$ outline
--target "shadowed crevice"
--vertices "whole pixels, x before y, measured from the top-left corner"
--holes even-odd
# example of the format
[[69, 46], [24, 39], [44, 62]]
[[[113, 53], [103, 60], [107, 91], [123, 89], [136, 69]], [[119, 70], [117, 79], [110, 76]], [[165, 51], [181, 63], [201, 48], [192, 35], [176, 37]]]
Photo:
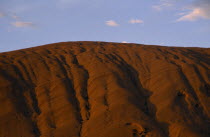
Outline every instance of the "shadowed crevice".
[[[118, 78], [118, 82], [120, 86], [127, 89], [135, 95], [132, 96], [136, 98], [128, 100], [148, 116], [154, 124], [162, 133], [165, 137], [169, 137], [169, 133], [168, 124], [163, 122], [158, 122], [157, 118], [156, 117], [156, 109], [155, 105], [150, 102], [150, 99], [149, 99], [152, 94], [153, 93], [149, 91], [145, 89], [144, 89], [139, 78], [139, 73], [135, 68], [130, 65], [121, 57], [115, 54], [111, 54], [106, 56], [110, 61], [117, 65], [118, 68], [122, 71], [125, 76], [126, 79], [122, 78], [116, 73], [116, 78]], [[127, 85], [132, 85], [131, 87]]]

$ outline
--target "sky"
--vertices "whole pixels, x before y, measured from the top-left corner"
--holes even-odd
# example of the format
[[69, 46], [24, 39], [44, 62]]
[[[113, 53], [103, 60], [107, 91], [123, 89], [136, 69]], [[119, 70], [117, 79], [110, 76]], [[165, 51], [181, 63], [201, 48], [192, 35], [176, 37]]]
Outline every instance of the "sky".
[[171, 46], [194, 47], [210, 47], [210, 0], [0, 0], [0, 52], [9, 51], [53, 43], [68, 41], [98, 41], [130, 43]]

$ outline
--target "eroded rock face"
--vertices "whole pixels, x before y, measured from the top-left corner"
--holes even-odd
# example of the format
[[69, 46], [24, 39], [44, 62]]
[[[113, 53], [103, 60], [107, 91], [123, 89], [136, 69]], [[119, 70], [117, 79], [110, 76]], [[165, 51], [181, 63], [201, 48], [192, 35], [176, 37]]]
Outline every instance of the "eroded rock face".
[[53, 44], [32, 48], [10, 52], [0, 54], [0, 136], [4, 137], [115, 137], [210, 137], [210, 49], [194, 48], [181, 48], [139, 45], [133, 44], [124, 44], [97, 42], [67, 42], [65, 43]]

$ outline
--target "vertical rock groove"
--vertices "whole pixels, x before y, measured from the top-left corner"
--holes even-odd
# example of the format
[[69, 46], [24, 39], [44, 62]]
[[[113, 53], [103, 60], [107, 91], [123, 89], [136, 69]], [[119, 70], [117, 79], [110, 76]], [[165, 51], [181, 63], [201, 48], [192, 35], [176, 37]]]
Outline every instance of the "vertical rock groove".
[[27, 137], [92, 137], [96, 136], [105, 137], [188, 137], [209, 137], [210, 119], [210, 76], [209, 72], [210, 68], [210, 49], [194, 48], [182, 48], [132, 44], [95, 42], [64, 42], [4, 53], [0, 53], [0, 108], [0, 129], [0, 136], [4, 137], [14, 137], [18, 136]]

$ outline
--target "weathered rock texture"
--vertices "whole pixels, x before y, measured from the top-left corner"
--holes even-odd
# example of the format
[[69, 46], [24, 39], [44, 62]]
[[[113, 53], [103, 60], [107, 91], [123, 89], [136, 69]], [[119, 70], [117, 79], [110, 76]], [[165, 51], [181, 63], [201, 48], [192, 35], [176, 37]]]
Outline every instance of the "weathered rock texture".
[[97, 42], [65, 42], [9, 52], [0, 54], [0, 137], [210, 137], [210, 132], [210, 49], [167, 47], [130, 44], [124, 44]]

